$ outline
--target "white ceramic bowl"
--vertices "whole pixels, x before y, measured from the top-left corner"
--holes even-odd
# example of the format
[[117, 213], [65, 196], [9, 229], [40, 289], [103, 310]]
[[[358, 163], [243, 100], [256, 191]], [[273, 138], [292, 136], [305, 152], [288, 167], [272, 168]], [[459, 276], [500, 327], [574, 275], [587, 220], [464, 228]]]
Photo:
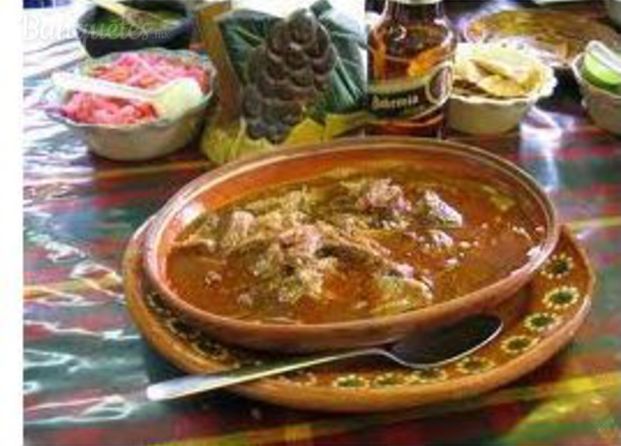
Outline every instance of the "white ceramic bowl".
[[[200, 104], [173, 120], [160, 119], [140, 124], [130, 125], [118, 125], [88, 124], [76, 122], [62, 115], [59, 111], [59, 107], [65, 99], [57, 89], [51, 89], [46, 96], [46, 101], [50, 107], [48, 113], [51, 118], [63, 123], [79, 134], [91, 152], [109, 159], [123, 161], [138, 161], [151, 159], [167, 155], [179, 149], [187, 144], [196, 136], [203, 126], [206, 116], [206, 109], [212, 98], [216, 80], [216, 69], [207, 57], [196, 53], [184, 50], [168, 50], [160, 48], [139, 51], [154, 51], [175, 57], [190, 60], [200, 65], [209, 73], [210, 89], [204, 96]], [[114, 53], [85, 63], [81, 69], [91, 64], [102, 64], [118, 56], [123, 53]]]
[[[454, 93], [450, 97], [448, 107], [448, 125], [455, 130], [471, 134], [493, 134], [506, 132], [517, 126], [528, 111], [540, 98], [550, 96], [553, 92], [557, 82], [552, 68], [542, 65], [544, 80], [539, 88], [526, 97], [516, 98], [491, 98], [476, 96], [466, 96]], [[534, 55], [525, 54], [529, 57], [534, 58], [537, 62], [541, 63]], [[515, 51], [525, 52], [517, 49]]]
[[583, 60], [583, 53], [577, 56], [572, 63], [572, 69], [574, 76], [579, 84], [583, 99], [582, 103], [597, 126], [618, 135], [621, 135], [621, 95], [609, 92], [592, 84], [582, 76], [581, 71]]

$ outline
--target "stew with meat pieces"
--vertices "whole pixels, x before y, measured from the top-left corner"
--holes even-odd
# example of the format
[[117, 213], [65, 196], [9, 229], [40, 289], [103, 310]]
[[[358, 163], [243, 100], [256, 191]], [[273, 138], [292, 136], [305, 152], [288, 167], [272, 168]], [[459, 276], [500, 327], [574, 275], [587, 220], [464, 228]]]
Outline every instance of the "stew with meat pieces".
[[405, 168], [328, 175], [302, 183], [273, 187], [203, 215], [181, 234], [168, 257], [167, 273], [173, 289], [192, 305], [223, 316], [268, 323], [330, 323], [399, 314], [458, 297], [499, 280], [524, 264], [540, 245], [544, 229], [534, 225], [505, 185], [466, 179], [447, 179], [433, 172], [423, 173]]

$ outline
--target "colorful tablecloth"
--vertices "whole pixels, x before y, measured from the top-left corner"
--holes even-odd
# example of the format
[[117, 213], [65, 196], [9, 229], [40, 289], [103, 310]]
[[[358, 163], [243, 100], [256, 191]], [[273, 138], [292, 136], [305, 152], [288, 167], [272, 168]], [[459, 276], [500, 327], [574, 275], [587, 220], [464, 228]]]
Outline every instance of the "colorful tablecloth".
[[[141, 395], [147, 383], [180, 373], [145, 344], [126, 313], [120, 275], [120, 260], [129, 235], [156, 210], [180, 187], [212, 166], [192, 147], [161, 161], [146, 163], [115, 163], [93, 157], [69, 130], [48, 120], [37, 107], [50, 72], [73, 65], [84, 55], [71, 30], [74, 16], [64, 9], [25, 12], [24, 101], [25, 105], [24, 192], [25, 293], [24, 298], [24, 396], [25, 440], [27, 445], [129, 445], [158, 444], [192, 446], [202, 445], [359, 444], [417, 445], [621, 445], [621, 140], [594, 127], [581, 108], [579, 93], [571, 80], [563, 80], [554, 97], [534, 108], [520, 128], [505, 135], [481, 137], [451, 136], [457, 140], [488, 148], [520, 164], [539, 180], [588, 252], [597, 272], [598, 282], [593, 311], [573, 343], [543, 367], [517, 382], [482, 397], [455, 403], [396, 413], [364, 415], [334, 415], [293, 411], [248, 400], [227, 393], [170, 404], [146, 403]], [[462, 2], [447, 2], [457, 22], [474, 9], [506, 7], [508, 2]], [[583, 14], [604, 15], [599, 3], [579, 3], [569, 8]]]

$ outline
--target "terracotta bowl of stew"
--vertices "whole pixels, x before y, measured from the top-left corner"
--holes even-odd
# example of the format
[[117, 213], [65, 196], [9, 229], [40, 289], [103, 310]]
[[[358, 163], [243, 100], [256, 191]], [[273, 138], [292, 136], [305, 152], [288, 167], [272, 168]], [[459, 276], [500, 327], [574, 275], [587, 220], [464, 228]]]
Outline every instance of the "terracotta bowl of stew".
[[534, 179], [513, 164], [478, 148], [444, 141], [398, 137], [346, 139], [294, 148], [236, 162], [206, 173], [179, 190], [155, 216], [146, 234], [143, 258], [146, 275], [167, 304], [190, 323], [200, 326], [220, 341], [249, 348], [283, 352], [305, 352], [360, 347], [391, 342], [412, 331], [433, 329], [495, 306], [524, 286], [554, 247], [559, 233], [555, 208]]

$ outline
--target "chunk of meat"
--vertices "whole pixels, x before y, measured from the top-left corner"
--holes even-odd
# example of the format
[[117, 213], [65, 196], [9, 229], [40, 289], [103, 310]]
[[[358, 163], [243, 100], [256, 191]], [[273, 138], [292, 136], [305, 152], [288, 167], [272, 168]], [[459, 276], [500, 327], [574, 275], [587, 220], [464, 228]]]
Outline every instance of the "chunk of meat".
[[254, 254], [259, 256], [259, 260], [256, 263], [253, 270], [255, 275], [265, 277], [278, 275], [281, 271], [283, 267], [289, 265], [292, 269], [304, 262], [317, 261], [315, 254], [322, 246], [322, 236], [318, 229], [312, 225], [298, 225], [286, 231], [280, 235], [269, 239], [257, 239], [253, 244], [255, 245]]
[[296, 210], [290, 211], [282, 211], [276, 210], [257, 216], [256, 235], [266, 237], [289, 229], [293, 227], [304, 223], [309, 219], [307, 214]]
[[371, 264], [384, 273], [403, 278], [411, 278], [415, 272], [410, 265], [398, 263], [388, 259], [389, 251], [373, 240], [362, 236], [350, 237], [328, 224], [320, 222], [314, 225], [306, 224], [296, 226], [271, 239], [266, 246], [266, 240], [258, 240], [254, 241], [253, 257], [259, 256], [252, 266], [252, 272], [262, 283], [263, 292], [273, 292], [280, 302], [293, 303], [303, 296], [314, 298], [321, 298], [325, 273], [336, 266], [337, 259], [354, 258]]
[[278, 288], [277, 298], [280, 303], [294, 303], [302, 297], [305, 296], [318, 300], [322, 298], [324, 281], [325, 275], [325, 271], [330, 265], [324, 262], [315, 262], [305, 264], [294, 269], [289, 275], [285, 276]]
[[431, 255], [440, 255], [452, 252], [455, 246], [453, 238], [443, 230], [432, 228], [433, 229], [424, 230], [420, 236], [413, 232], [407, 234], [418, 243], [418, 247], [423, 253]]
[[293, 264], [309, 258], [340, 257], [352, 257], [373, 262], [383, 270], [394, 271], [400, 274], [408, 274], [413, 270], [410, 266], [394, 262], [388, 259], [391, 252], [376, 241], [357, 232], [350, 234], [324, 222], [319, 222], [315, 224], [304, 224], [295, 226], [278, 235], [264, 238], [258, 237], [250, 238], [230, 251], [235, 254], [250, 257], [260, 256], [262, 259], [260, 263], [267, 260], [277, 263], [287, 262]]
[[252, 274], [257, 277], [266, 280], [270, 280], [278, 276], [278, 275], [285, 264], [285, 255], [279, 243], [275, 242], [271, 242], [262, 250], [263, 254], [261, 255], [259, 250], [257, 250], [258, 257], [252, 266]]
[[336, 266], [336, 258], [320, 258], [316, 256], [317, 251], [322, 248], [323, 240], [321, 232], [315, 225], [297, 225], [270, 240], [265, 250], [258, 249], [254, 251], [260, 256], [252, 268], [252, 273], [260, 279], [258, 293], [275, 295], [278, 301], [282, 303], [294, 303], [302, 297], [306, 296], [317, 299], [322, 297], [323, 286], [325, 274], [328, 270]]
[[255, 216], [250, 212], [243, 210], [235, 210], [229, 214], [227, 218], [221, 223], [219, 245], [223, 250], [229, 250], [241, 244], [247, 239], [248, 239], [256, 222]]
[[279, 237], [279, 241], [281, 245], [286, 251], [288, 256], [293, 257], [309, 258], [315, 255], [315, 253], [322, 247], [322, 235], [316, 226], [308, 224], [296, 226], [289, 230], [283, 233]]
[[[296, 224], [282, 232], [274, 232], [268, 237], [253, 236], [232, 248], [230, 254], [243, 257], [247, 263], [250, 272], [258, 279], [255, 292], [264, 296], [274, 296], [280, 303], [294, 303], [304, 296], [316, 299], [324, 299], [323, 286], [326, 273], [336, 268], [338, 260], [348, 258], [365, 262], [381, 273], [401, 278], [412, 278], [415, 270], [410, 265], [389, 260], [390, 251], [374, 240], [356, 231], [350, 234], [327, 223], [321, 221], [314, 224]], [[255, 228], [260, 227], [262, 223], [255, 223]]]
[[363, 255], [367, 256], [382, 257], [386, 257], [390, 255], [390, 251], [375, 240], [365, 236], [362, 231], [352, 230], [348, 231], [334, 226], [328, 223], [321, 221], [317, 223], [318, 230], [320, 230], [324, 239], [324, 246], [331, 248], [337, 248], [341, 246], [345, 248], [351, 248], [352, 251], [359, 252]]
[[372, 309], [372, 314], [381, 316], [401, 313], [408, 310], [428, 304], [433, 296], [430, 287], [422, 281], [411, 278], [388, 275], [380, 275], [376, 277], [375, 282], [382, 296], [381, 302]]
[[440, 198], [436, 192], [427, 190], [419, 200], [417, 200], [412, 209], [413, 213], [417, 218], [419, 222], [425, 225], [438, 225], [444, 227], [461, 227], [463, 223], [463, 218], [460, 213]]
[[364, 230], [368, 230], [370, 226], [367, 216], [357, 214], [347, 213], [337, 213], [339, 214], [331, 215], [327, 216], [327, 221], [335, 226], [339, 229], [348, 234], [352, 234], [356, 231]]
[[397, 215], [405, 213], [409, 211], [411, 207], [410, 202], [405, 197], [403, 190], [399, 185], [393, 184], [391, 179], [386, 178], [371, 181], [363, 191], [362, 196], [358, 199], [356, 204], [357, 208], [365, 212], [372, 211], [380, 211], [389, 215]]
[[394, 276], [405, 278], [412, 278], [414, 274], [414, 269], [410, 264], [404, 263], [392, 262], [388, 271], [388, 272]]
[[305, 212], [309, 212], [312, 206], [318, 201], [321, 196], [321, 191], [316, 188], [311, 188], [303, 187], [302, 189], [291, 191], [283, 195], [266, 197], [253, 202], [246, 205], [247, 209], [257, 214], [266, 214], [275, 211], [279, 211], [285, 213], [289, 213], [297, 211]]
[[396, 262], [389, 259], [390, 251], [379, 243], [371, 238], [365, 237], [361, 232], [347, 233], [339, 230], [333, 226], [320, 222], [318, 225], [324, 238], [322, 252], [339, 258], [354, 258], [368, 262], [382, 271], [404, 277], [411, 277], [414, 273], [414, 268], [408, 264]]
[[186, 238], [175, 242], [174, 249], [185, 249], [196, 250], [208, 254], [213, 254], [217, 248], [216, 234], [220, 219], [216, 214], [206, 213], [191, 224], [192, 233]]
[[220, 221], [219, 215], [207, 211], [198, 221], [192, 223], [193, 227], [196, 223], [198, 225], [196, 230], [193, 234], [194, 237], [210, 238], [214, 237]]
[[254, 305], [254, 301], [252, 295], [248, 292], [241, 292], [237, 297], [237, 302], [241, 305], [245, 307], [250, 307]]
[[435, 250], [450, 249], [453, 245], [453, 239], [445, 232], [441, 230], [437, 229], [429, 229], [428, 234], [430, 243]]
[[204, 281], [207, 286], [212, 286], [221, 282], [222, 280], [222, 275], [216, 271], [210, 270], [206, 272]]
[[229, 254], [233, 253], [240, 254], [262, 251], [266, 250], [273, 241], [280, 234], [286, 233], [297, 227], [303, 225], [307, 218], [306, 214], [297, 212], [287, 213], [277, 211], [273, 211], [266, 214], [257, 216], [254, 222], [251, 226], [251, 231], [239, 242], [229, 247], [224, 254]]

